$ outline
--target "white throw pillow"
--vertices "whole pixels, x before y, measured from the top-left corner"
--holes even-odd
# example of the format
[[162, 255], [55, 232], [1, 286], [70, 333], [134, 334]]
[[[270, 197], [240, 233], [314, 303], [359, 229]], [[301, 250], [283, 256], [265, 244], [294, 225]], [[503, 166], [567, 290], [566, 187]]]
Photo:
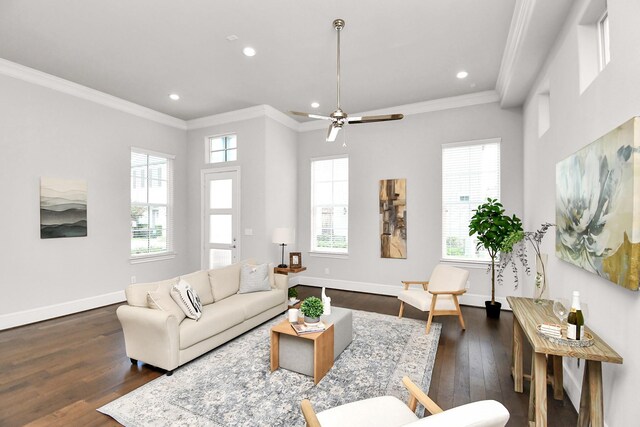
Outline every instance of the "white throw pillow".
[[268, 264], [255, 265], [243, 264], [241, 269], [239, 294], [271, 290], [268, 274]]
[[179, 324], [185, 317], [185, 314], [181, 308], [176, 304], [170, 295], [170, 289], [168, 288], [159, 287], [157, 290], [147, 292], [147, 299], [148, 307], [152, 309], [156, 309], [167, 312], [176, 317]]
[[173, 299], [182, 310], [186, 316], [197, 321], [202, 315], [202, 305], [199, 297], [193, 288], [185, 281], [181, 279], [178, 283], [171, 288], [171, 296]]

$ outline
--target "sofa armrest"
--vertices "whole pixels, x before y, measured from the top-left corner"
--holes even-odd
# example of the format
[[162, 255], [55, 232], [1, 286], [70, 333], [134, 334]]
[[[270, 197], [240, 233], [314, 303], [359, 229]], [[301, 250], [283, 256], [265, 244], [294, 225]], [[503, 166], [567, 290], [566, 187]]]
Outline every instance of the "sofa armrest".
[[288, 275], [276, 273], [274, 276], [275, 282], [275, 287], [278, 289], [287, 291], [288, 289]]
[[179, 327], [177, 317], [161, 310], [125, 305], [119, 306], [116, 312], [123, 329], [127, 356], [166, 370], [174, 370], [179, 364]]

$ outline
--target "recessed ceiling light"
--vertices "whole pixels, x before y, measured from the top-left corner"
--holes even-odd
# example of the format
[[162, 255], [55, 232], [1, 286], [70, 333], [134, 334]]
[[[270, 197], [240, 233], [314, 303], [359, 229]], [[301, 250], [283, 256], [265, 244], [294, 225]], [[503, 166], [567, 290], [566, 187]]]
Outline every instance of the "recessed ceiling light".
[[311, 105], [312, 108], [317, 108], [321, 105], [317, 102], [312, 102]]
[[256, 53], [255, 49], [251, 47], [245, 47], [243, 50], [243, 54], [248, 57], [253, 57]]
[[233, 34], [229, 35], [225, 38], [229, 41], [234, 41], [238, 40], [238, 36]]
[[169, 98], [175, 101], [179, 100], [180, 98], [181, 97], [177, 94], [173, 93], [169, 95]]
[[456, 76], [458, 79], [463, 79], [467, 77], [468, 76], [468, 72], [464, 71], [461, 71], [457, 73]]

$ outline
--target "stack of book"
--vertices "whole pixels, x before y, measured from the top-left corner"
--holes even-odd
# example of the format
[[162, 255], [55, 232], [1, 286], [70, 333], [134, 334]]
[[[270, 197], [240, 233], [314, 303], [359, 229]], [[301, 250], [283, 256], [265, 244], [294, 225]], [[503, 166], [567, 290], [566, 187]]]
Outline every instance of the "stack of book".
[[549, 323], [542, 323], [539, 327], [541, 332], [544, 334], [552, 337], [561, 338], [562, 336], [561, 329], [562, 331], [561, 325]]
[[295, 331], [299, 335], [313, 333], [321, 332], [326, 329], [326, 325], [322, 322], [319, 322], [315, 324], [302, 324], [292, 323], [291, 325]]

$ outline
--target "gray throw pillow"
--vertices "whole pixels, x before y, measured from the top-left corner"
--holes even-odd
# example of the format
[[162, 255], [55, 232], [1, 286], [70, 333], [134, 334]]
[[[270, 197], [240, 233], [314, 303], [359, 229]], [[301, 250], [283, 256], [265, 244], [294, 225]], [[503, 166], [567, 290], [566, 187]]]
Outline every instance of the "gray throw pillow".
[[271, 290], [268, 273], [268, 264], [255, 265], [243, 264], [241, 269], [240, 284], [238, 294], [248, 293], [262, 291], [267, 291]]

